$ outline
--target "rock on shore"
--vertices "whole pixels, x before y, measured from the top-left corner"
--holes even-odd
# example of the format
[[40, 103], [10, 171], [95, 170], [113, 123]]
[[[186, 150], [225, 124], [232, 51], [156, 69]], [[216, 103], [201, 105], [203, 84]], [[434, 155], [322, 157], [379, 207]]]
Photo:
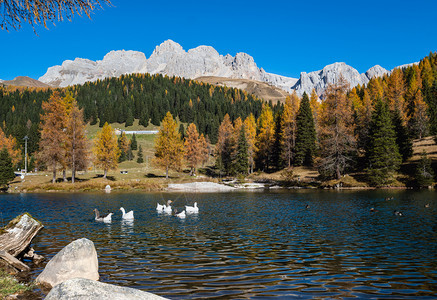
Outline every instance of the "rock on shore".
[[98, 262], [97, 253], [93, 242], [86, 238], [82, 238], [72, 242], [65, 247], [50, 260], [41, 274], [36, 278], [35, 282], [53, 287], [67, 280], [78, 277], [94, 280], [99, 280], [98, 267]]
[[46, 300], [63, 300], [76, 299], [99, 300], [154, 300], [167, 299], [154, 294], [138, 290], [132, 288], [122, 287], [91, 280], [82, 278], [74, 278], [76, 279], [71, 279], [57, 285], [52, 289], [45, 299]]
[[192, 183], [173, 184], [169, 184], [167, 190], [171, 191], [184, 192], [223, 192], [232, 191], [236, 190], [236, 188], [229, 186], [221, 184], [219, 184], [211, 182], [190, 182]]

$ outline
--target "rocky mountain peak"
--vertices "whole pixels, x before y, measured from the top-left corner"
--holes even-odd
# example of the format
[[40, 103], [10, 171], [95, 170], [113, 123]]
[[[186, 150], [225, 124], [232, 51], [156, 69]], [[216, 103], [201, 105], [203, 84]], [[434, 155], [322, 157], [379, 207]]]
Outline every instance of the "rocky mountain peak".
[[210, 76], [260, 81], [277, 87], [289, 92], [296, 91], [300, 96], [306, 91], [309, 95], [314, 88], [319, 95], [323, 94], [328, 84], [337, 82], [341, 75], [349, 82], [351, 87], [361, 84], [367, 84], [370, 79], [376, 76], [381, 76], [389, 72], [380, 66], [374, 66], [362, 75], [355, 69], [343, 62], [334, 63], [326, 66], [321, 70], [307, 73], [302, 71], [299, 79], [269, 73], [257, 66], [253, 57], [246, 53], [239, 52], [234, 57], [228, 54], [224, 56], [220, 55], [212, 46], [201, 46], [185, 51], [181, 45], [171, 40], [166, 40], [155, 48], [148, 60], [143, 52], [121, 50], [108, 52], [101, 61], [93, 61], [88, 59], [78, 58], [64, 61], [61, 65], [50, 67], [47, 71], [39, 80], [47, 84], [63, 87], [76, 84], [83, 84], [84, 82], [132, 73], [141, 73], [160, 74], [172, 76], [179, 76], [192, 79], [199, 77]]

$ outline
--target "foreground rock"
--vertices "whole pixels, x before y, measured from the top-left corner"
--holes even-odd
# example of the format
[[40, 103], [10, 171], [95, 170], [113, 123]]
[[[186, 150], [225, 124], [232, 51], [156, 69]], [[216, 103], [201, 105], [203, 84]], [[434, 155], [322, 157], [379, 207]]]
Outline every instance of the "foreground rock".
[[61, 283], [70, 279], [79, 277], [94, 280], [99, 280], [97, 252], [95, 248], [93, 242], [85, 238], [81, 238], [72, 242], [65, 247], [50, 260], [41, 274], [36, 278], [35, 283], [46, 285], [53, 287], [60, 283]]
[[234, 191], [237, 189], [236, 188], [229, 186], [221, 184], [219, 184], [211, 182], [191, 182], [193, 183], [173, 184], [169, 184], [167, 189], [170, 191], [191, 192], [223, 192]]
[[50, 292], [45, 299], [48, 300], [81, 299], [94, 300], [135, 300], [152, 300], [167, 299], [156, 295], [131, 288], [117, 286], [82, 278], [76, 278], [64, 282], [55, 286]]

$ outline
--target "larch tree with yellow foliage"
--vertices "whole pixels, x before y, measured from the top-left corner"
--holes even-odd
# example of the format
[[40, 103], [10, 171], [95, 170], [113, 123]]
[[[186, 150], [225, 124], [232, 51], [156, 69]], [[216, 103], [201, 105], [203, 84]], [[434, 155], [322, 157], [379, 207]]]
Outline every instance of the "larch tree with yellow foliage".
[[205, 154], [208, 150], [207, 149], [206, 141], [203, 135], [199, 136], [195, 123], [190, 123], [187, 129], [185, 141], [184, 146], [185, 144], [185, 158], [187, 162], [187, 166], [190, 167], [190, 176], [194, 176], [197, 167], [205, 161]]
[[249, 173], [252, 174], [254, 169], [255, 163], [255, 153], [257, 152], [256, 141], [256, 124], [254, 115], [252, 113], [245, 119], [244, 124], [244, 128], [246, 135], [246, 139], [248, 146], [248, 150], [249, 170], [250, 168]]
[[75, 183], [76, 171], [80, 170], [84, 170], [88, 167], [90, 153], [89, 152], [89, 147], [88, 140], [86, 136], [84, 119], [83, 118], [83, 109], [79, 109], [79, 108], [75, 99], [73, 102], [67, 118], [66, 131], [67, 137], [65, 147], [66, 145], [66, 160], [68, 165], [71, 169], [72, 173], [72, 183]]
[[55, 91], [49, 99], [48, 101], [42, 103], [42, 108], [44, 113], [40, 118], [41, 138], [39, 144], [39, 148], [38, 159], [52, 169], [52, 183], [56, 183], [56, 173], [58, 165], [65, 166], [66, 149], [65, 145], [66, 137], [66, 107], [63, 99], [58, 91]]
[[272, 109], [268, 105], [264, 104], [262, 108], [261, 114], [258, 120], [258, 130], [257, 140], [256, 144], [258, 149], [257, 156], [257, 163], [258, 167], [266, 171], [269, 169], [271, 163], [272, 151], [275, 138], [275, 123], [273, 117]]
[[166, 169], [166, 179], [168, 179], [168, 175], [169, 169], [179, 169], [182, 167], [182, 163], [184, 155], [184, 147], [178, 128], [177, 124], [170, 112], [168, 112], [162, 121], [161, 126], [156, 138], [155, 143], [155, 155], [154, 162], [157, 166]]
[[291, 96], [286, 98], [281, 125], [282, 131], [281, 141], [282, 147], [282, 158], [285, 163], [287, 167], [291, 167], [294, 157], [294, 153], [296, 140], [297, 130], [296, 118], [299, 107], [299, 98], [294, 91], [294, 93]]
[[18, 146], [16, 139], [11, 135], [8, 138], [0, 126], [0, 147], [2, 148], [6, 148], [11, 159], [13, 165], [17, 165], [20, 162], [21, 158], [21, 151]]
[[355, 127], [353, 116], [352, 104], [348, 99], [346, 93], [348, 88], [348, 84], [342, 76], [336, 84], [329, 84], [326, 91], [326, 97], [322, 105], [320, 120], [320, 137], [321, 155], [322, 159], [318, 170], [326, 177], [333, 177], [340, 179], [345, 169], [352, 165], [356, 152], [356, 139], [354, 131]]
[[120, 155], [120, 151], [117, 142], [117, 138], [115, 132], [109, 124], [105, 123], [101, 131], [98, 132], [94, 143], [93, 151], [95, 158], [95, 165], [102, 168], [104, 171], [104, 179], [106, 179], [108, 170], [115, 169], [118, 167], [118, 159]]

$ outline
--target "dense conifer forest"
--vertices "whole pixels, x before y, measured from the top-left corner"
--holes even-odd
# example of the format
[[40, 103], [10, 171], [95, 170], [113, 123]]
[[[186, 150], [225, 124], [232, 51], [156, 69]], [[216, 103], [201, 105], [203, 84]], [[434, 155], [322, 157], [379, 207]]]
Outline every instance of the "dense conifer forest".
[[[200, 133], [207, 135], [213, 144], [217, 141], [218, 128], [223, 119], [224, 115], [229, 114], [233, 120], [238, 117], [245, 118], [252, 112], [256, 118], [261, 111], [262, 101], [242, 90], [224, 87], [219, 87], [177, 77], [143, 74], [133, 74], [131, 75], [124, 75], [118, 78], [110, 78], [67, 88], [62, 91], [71, 91], [79, 106], [84, 109], [84, 120], [92, 125], [98, 123], [102, 128], [106, 121], [110, 124], [115, 122], [124, 123], [128, 126], [133, 124], [134, 119], [139, 119], [139, 124], [147, 127], [149, 123], [158, 126], [168, 110], [183, 123], [195, 123]], [[0, 87], [0, 120], [3, 129], [7, 135], [11, 134], [20, 142], [25, 135], [29, 136], [29, 152], [33, 153], [37, 150], [39, 138], [38, 127], [42, 112], [41, 103], [48, 100], [53, 91], [49, 89], [13, 89]]]

